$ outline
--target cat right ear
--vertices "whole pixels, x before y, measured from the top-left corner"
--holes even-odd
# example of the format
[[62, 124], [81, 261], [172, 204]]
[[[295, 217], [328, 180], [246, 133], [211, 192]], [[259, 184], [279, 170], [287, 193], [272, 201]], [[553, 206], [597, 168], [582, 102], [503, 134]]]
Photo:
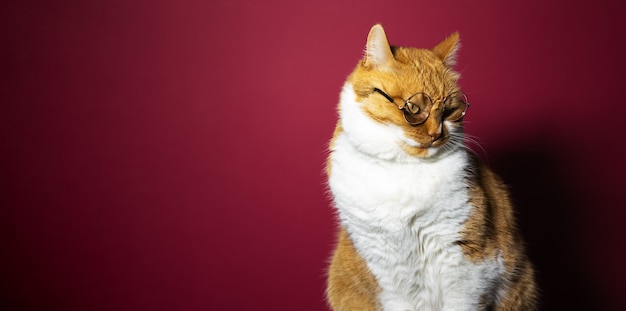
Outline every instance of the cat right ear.
[[368, 67], [370, 66], [375, 67], [383, 67], [391, 63], [394, 59], [392, 52], [385, 33], [383, 27], [379, 24], [375, 24], [371, 29], [368, 35], [366, 49], [364, 65]]
[[445, 65], [452, 67], [456, 64], [457, 53], [459, 49], [460, 45], [459, 40], [459, 33], [455, 32], [445, 39], [432, 49], [433, 53], [440, 59], [444, 62]]

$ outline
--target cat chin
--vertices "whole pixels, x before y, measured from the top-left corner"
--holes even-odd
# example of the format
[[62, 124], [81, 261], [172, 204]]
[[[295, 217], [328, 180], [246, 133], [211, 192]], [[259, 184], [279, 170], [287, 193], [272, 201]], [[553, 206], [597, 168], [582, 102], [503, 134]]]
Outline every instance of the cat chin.
[[418, 158], [422, 160], [435, 160], [440, 158], [454, 151], [454, 148], [447, 148], [446, 146], [447, 142], [439, 144], [433, 146], [423, 147], [412, 145], [405, 142], [399, 142], [398, 144], [406, 156], [410, 158]]

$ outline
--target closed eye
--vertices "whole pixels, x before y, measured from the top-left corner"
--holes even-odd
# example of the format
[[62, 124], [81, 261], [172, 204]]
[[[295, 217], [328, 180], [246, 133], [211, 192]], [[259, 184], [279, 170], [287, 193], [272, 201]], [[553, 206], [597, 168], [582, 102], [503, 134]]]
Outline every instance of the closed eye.
[[443, 114], [443, 119], [445, 120], [454, 121], [459, 119], [462, 115], [464, 109], [462, 109], [459, 107], [449, 107], [444, 109]]
[[455, 92], [446, 97], [444, 101], [445, 108], [443, 112], [443, 116], [444, 120], [452, 121], [456, 121], [460, 119], [465, 115], [467, 110], [469, 106], [469, 102], [467, 96], [463, 93], [459, 92]]
[[394, 102], [393, 98], [381, 90], [377, 88], [374, 88], [373, 91], [378, 93], [385, 97], [390, 103], [394, 103]]

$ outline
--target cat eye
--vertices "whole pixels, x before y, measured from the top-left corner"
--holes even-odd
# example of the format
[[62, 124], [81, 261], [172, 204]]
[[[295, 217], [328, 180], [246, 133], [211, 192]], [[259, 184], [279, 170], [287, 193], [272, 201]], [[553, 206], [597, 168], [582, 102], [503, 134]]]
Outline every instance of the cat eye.
[[[418, 125], [426, 121], [430, 115], [430, 112], [434, 104], [432, 99], [427, 93], [419, 92], [414, 94], [404, 101], [402, 105], [398, 106], [398, 109], [403, 111], [403, 114], [406, 122], [413, 126]], [[443, 109], [442, 116], [443, 120], [454, 122], [460, 120], [466, 113], [469, 106], [469, 101], [467, 95], [461, 92], [453, 92], [444, 97], [443, 102]], [[395, 104], [395, 100], [390, 96], [378, 88], [374, 88], [374, 92], [378, 93], [386, 98], [390, 102]]]

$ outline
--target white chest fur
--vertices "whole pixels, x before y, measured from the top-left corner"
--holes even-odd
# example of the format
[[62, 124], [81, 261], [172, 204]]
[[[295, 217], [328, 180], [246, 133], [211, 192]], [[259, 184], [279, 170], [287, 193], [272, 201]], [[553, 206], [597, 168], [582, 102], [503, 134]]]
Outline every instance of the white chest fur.
[[[341, 222], [349, 233], [360, 255], [364, 258], [382, 290], [379, 299], [384, 310], [476, 310], [482, 295], [493, 291], [493, 281], [503, 270], [500, 259], [478, 264], [467, 261], [457, 243], [464, 223], [471, 211], [468, 201], [467, 185], [465, 181], [467, 156], [463, 150], [452, 152], [433, 161], [429, 160], [398, 161], [396, 156], [385, 159], [364, 153], [359, 144], [355, 144], [355, 138], [344, 132], [336, 137], [330, 159], [332, 168], [329, 184]], [[386, 155], [402, 152], [391, 145], [382, 144]], [[369, 126], [374, 130], [377, 125], [363, 125], [368, 120], [359, 120], [360, 133]], [[377, 142], [369, 140], [366, 147], [373, 151]]]

